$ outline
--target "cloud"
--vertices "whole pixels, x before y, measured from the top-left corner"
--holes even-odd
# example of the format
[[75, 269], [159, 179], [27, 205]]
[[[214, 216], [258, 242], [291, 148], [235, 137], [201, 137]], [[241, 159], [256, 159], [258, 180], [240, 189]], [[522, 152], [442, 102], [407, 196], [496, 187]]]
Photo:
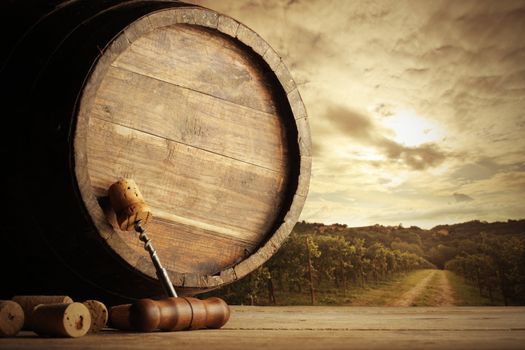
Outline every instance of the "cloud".
[[353, 140], [375, 148], [379, 151], [391, 162], [395, 162], [403, 164], [414, 170], [424, 170], [430, 167], [434, 167], [439, 165], [446, 159], [447, 155], [438, 145], [431, 143], [423, 144], [419, 146], [409, 147], [396, 142], [384, 135], [389, 131], [374, 123], [370, 117], [345, 107], [341, 106], [329, 106], [325, 114], [325, 119], [331, 122], [338, 132], [343, 134]]
[[457, 203], [458, 202], [469, 202], [474, 200], [473, 198], [465, 194], [459, 193], [453, 193], [453, 196]]
[[436, 145], [430, 143], [415, 147], [407, 147], [399, 144], [391, 140], [385, 139], [380, 143], [383, 149], [390, 160], [403, 162], [408, 166], [415, 170], [422, 170], [440, 165], [446, 158], [446, 154]]
[[452, 172], [449, 177], [451, 181], [462, 183], [462, 184], [480, 182], [478, 181], [490, 179], [498, 175], [512, 173], [525, 172], [525, 162], [518, 162], [504, 163], [488, 157], [481, 157], [471, 162], [462, 165]]
[[325, 119], [329, 121], [336, 127], [338, 131], [353, 139], [369, 142], [378, 136], [373, 134], [377, 131], [377, 127], [372, 122], [370, 118], [348, 108], [341, 106], [329, 106], [325, 113]]
[[479, 159], [473, 163], [468, 163], [461, 166], [452, 173], [451, 176], [452, 179], [457, 179], [461, 181], [474, 181], [478, 180], [487, 179], [491, 177], [497, 173], [501, 166], [492, 160], [488, 158], [484, 157], [484, 158]]

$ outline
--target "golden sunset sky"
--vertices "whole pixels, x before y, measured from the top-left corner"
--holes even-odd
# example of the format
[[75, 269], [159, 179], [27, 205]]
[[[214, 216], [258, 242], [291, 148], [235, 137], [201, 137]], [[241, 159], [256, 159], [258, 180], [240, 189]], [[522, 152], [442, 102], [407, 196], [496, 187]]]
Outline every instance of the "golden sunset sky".
[[489, 221], [525, 218], [525, 1], [478, 0], [464, 1], [449, 0], [445, 1], [422, 0], [402, 1], [293, 0], [285, 1], [198, 0], [193, 2], [231, 16], [255, 30], [281, 55], [298, 84], [309, 115], [314, 151], [310, 191], [301, 219], [312, 222], [337, 223], [359, 226], [375, 224], [429, 227], [439, 224], [461, 222], [476, 219]]

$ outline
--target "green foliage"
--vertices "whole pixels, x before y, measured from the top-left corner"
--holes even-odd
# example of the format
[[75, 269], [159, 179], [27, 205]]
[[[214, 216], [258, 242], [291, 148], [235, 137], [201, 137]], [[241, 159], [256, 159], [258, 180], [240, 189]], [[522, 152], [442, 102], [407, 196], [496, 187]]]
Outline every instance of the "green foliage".
[[[234, 304], [264, 304], [271, 303], [272, 288], [290, 293], [302, 293], [310, 283], [308, 272], [308, 253], [312, 261], [312, 274], [316, 290], [335, 288], [345, 290], [351, 285], [363, 287], [375, 283], [389, 279], [396, 274], [422, 268], [430, 268], [434, 266], [420, 256], [410, 252], [391, 249], [378, 242], [366, 246], [364, 238], [354, 238], [348, 239], [341, 235], [316, 235], [300, 226], [294, 230], [278, 252], [263, 266], [242, 280], [222, 289], [218, 294], [228, 302]], [[336, 304], [337, 300], [327, 296], [322, 296], [318, 301], [324, 304]]]
[[457, 273], [475, 286], [480, 295], [480, 299], [496, 304], [501, 300], [509, 304], [525, 304], [525, 220], [510, 220], [506, 222], [489, 223], [477, 221], [453, 225], [441, 225], [427, 231], [413, 226], [406, 228], [400, 225], [392, 227], [377, 225], [353, 228], [338, 224], [329, 225], [301, 222], [297, 223], [292, 233], [277, 253], [262, 267], [243, 279], [214, 293], [223, 297], [229, 302], [235, 304], [273, 304], [272, 294], [277, 296], [276, 304], [309, 304], [308, 252], [312, 261], [312, 276], [319, 303], [330, 304], [336, 301], [347, 303], [359, 289], [366, 290], [373, 286], [390, 281], [395, 277], [417, 269], [444, 268]]
[[457, 249], [443, 244], [439, 244], [436, 246], [431, 248], [427, 254], [428, 259], [434, 263], [438, 268], [444, 268], [446, 262], [454, 258], [458, 253]]
[[454, 304], [458, 306], [486, 306], [503, 305], [503, 300], [500, 300], [500, 298], [494, 298], [494, 300], [490, 300], [487, 296], [483, 296], [479, 294], [478, 288], [470, 283], [465, 283], [465, 279], [461, 277], [450, 271], [445, 271], [448, 280], [454, 292]]
[[514, 304], [523, 305], [525, 301], [525, 238], [513, 236], [507, 237], [503, 237], [492, 234], [480, 233], [475, 244], [475, 249], [470, 249], [467, 251], [459, 251], [455, 257], [447, 262], [445, 266], [447, 270], [451, 270], [477, 286], [481, 296], [487, 296], [493, 302], [500, 294], [503, 299], [505, 305]]
[[392, 249], [407, 252], [413, 253], [420, 256], [424, 256], [423, 251], [420, 244], [410, 243], [403, 241], [398, 238], [396, 238], [390, 245]]

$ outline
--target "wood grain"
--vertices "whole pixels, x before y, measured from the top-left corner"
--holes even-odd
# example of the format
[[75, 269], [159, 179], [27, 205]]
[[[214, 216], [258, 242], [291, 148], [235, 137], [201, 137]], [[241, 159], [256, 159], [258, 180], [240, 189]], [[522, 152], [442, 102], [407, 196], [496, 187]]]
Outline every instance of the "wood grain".
[[90, 124], [92, 132], [101, 137], [90, 140], [89, 146], [90, 156], [88, 164], [95, 193], [99, 196], [105, 196], [113, 178], [133, 178], [141, 189], [147, 203], [151, 206], [154, 216], [175, 222], [182, 221], [204, 228], [211, 228], [224, 234], [249, 240], [258, 238], [260, 229], [264, 230], [279, 201], [283, 176], [272, 171], [188, 146], [163, 139], [149, 134], [96, 119], [93, 119]]
[[458, 307], [426, 308], [332, 307], [263, 307], [231, 306], [231, 316], [229, 321], [221, 330], [207, 330], [184, 332], [162, 332], [147, 334], [112, 331], [108, 330], [71, 341], [64, 339], [39, 339], [32, 332], [23, 332], [18, 338], [0, 339], [0, 348], [33, 349], [47, 348], [60, 349], [97, 349], [101, 347], [120, 349], [165, 349], [177, 343], [177, 349], [267, 349], [270, 343], [272, 349], [320, 349], [414, 349], [522, 349], [525, 342], [525, 307]]
[[232, 102], [258, 110], [268, 112], [275, 112], [275, 105], [271, 98], [270, 92], [265, 86], [265, 77], [242, 48], [226, 37], [195, 26], [181, 25], [174, 25], [151, 32], [141, 37], [132, 44], [129, 50], [122, 53], [112, 65], [122, 68], [163, 81], [195, 90]]
[[[278, 206], [282, 191], [281, 186], [283, 178], [274, 172], [150, 135], [142, 132], [119, 126], [97, 119], [92, 119], [90, 131], [105, 136], [90, 140], [89, 145], [90, 158], [88, 164], [94, 191], [100, 197], [105, 196], [113, 180], [122, 177], [135, 179], [154, 215], [149, 228], [160, 256], [164, 256], [167, 261], [181, 257], [192, 258], [193, 234], [190, 230], [186, 236], [182, 236], [187, 230], [181, 229], [178, 233], [178, 226], [192, 227], [201, 231], [214, 232], [218, 235], [235, 238], [244, 245], [257, 244], [269, 228]], [[128, 233], [123, 233], [122, 238], [138, 251], [143, 251], [136, 237]], [[210, 241], [204, 244], [216, 255], [216, 251], [212, 244], [213, 236], [209, 235]], [[197, 263], [193, 269], [180, 271], [188, 272], [200, 270]], [[181, 239], [187, 243], [182, 246], [173, 245]], [[109, 148], [114, 152], [106, 152]], [[131, 148], [133, 152], [127, 152]]]
[[108, 71], [99, 90], [92, 112], [92, 117], [104, 120], [171, 140], [203, 149], [245, 162], [281, 172], [285, 171], [286, 153], [287, 149], [283, 146], [284, 141], [281, 135], [284, 131], [278, 115], [256, 111], [224, 100], [119, 68], [113, 68]]

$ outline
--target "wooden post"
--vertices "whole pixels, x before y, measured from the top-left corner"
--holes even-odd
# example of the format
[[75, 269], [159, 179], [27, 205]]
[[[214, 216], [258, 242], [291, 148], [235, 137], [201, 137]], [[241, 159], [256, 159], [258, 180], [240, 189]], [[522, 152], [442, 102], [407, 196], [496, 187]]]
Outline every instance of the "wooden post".
[[267, 280], [268, 290], [269, 304], [276, 305], [276, 301], [274, 291], [274, 286], [272, 278], [271, 277]]
[[308, 262], [308, 266], [309, 282], [310, 286], [311, 302], [312, 305], [315, 305], [315, 292], [313, 282], [313, 277], [312, 268], [311, 255], [310, 248], [308, 242], [308, 237], [306, 237], [306, 243]]

